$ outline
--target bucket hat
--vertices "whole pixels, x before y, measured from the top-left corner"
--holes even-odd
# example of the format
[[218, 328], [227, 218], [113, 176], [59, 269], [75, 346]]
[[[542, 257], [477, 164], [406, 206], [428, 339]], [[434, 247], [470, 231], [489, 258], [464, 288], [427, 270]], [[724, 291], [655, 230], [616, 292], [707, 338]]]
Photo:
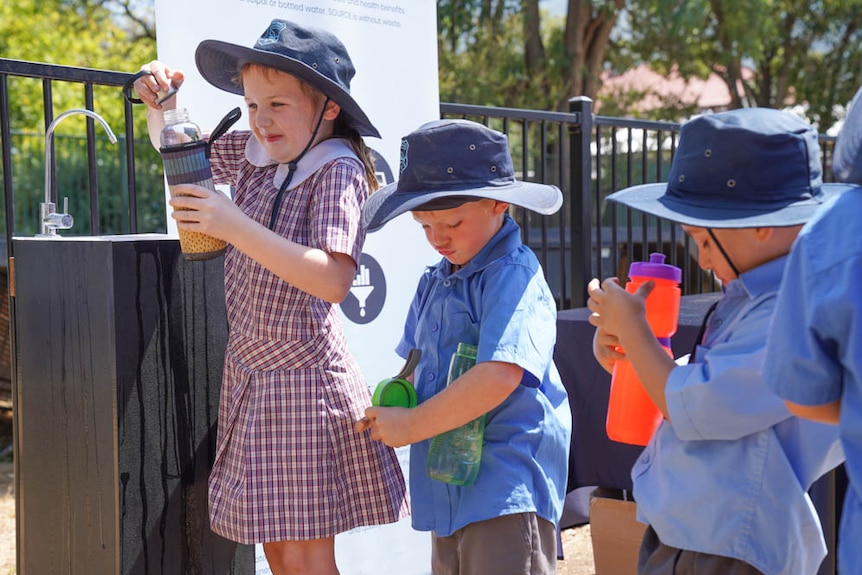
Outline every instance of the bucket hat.
[[454, 207], [465, 201], [486, 198], [514, 204], [545, 215], [555, 213], [562, 204], [562, 193], [556, 186], [516, 180], [506, 135], [478, 123], [467, 120], [451, 119], [428, 122], [401, 139], [400, 172], [398, 181], [382, 188], [372, 194], [363, 207], [363, 225], [370, 231], [377, 230], [390, 220], [408, 211], [420, 209], [432, 201], [438, 210]]
[[710, 228], [781, 227], [804, 223], [831, 195], [850, 189], [846, 184], [823, 184], [818, 135], [815, 129], [805, 121], [788, 113], [766, 108], [747, 108], [697, 117], [683, 124], [667, 183], [644, 184], [624, 189], [610, 195], [607, 199], [659, 217], [687, 225]]
[[291, 74], [314, 87], [340, 106], [349, 124], [364, 136], [380, 137], [379, 133], [350, 94], [350, 82], [356, 72], [344, 45], [336, 36], [325, 30], [302, 26], [286, 20], [274, 19], [251, 48], [216, 40], [205, 40], [198, 45], [195, 55], [197, 68], [208, 82], [225, 91], [242, 95], [243, 87], [235, 82], [242, 66], [248, 63], [263, 65]]
[[862, 87], [860, 87], [851, 101], [842, 127], [838, 135], [834, 150], [832, 168], [834, 177], [842, 182], [862, 184]]

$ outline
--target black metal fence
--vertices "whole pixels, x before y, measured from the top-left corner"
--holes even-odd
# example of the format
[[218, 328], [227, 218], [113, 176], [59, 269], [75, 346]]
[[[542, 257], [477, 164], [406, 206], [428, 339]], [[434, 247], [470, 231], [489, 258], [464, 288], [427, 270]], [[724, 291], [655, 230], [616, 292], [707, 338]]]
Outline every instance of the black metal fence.
[[[441, 103], [441, 117], [472, 119], [509, 134], [516, 171], [522, 179], [558, 185], [564, 193], [564, 206], [560, 213], [545, 217], [522, 210], [513, 210], [523, 230], [524, 240], [538, 255], [561, 309], [584, 306], [586, 283], [593, 277], [626, 277], [629, 262], [646, 260], [651, 252], [665, 253], [668, 262], [683, 269], [683, 294], [703, 293], [720, 289], [712, 276], [698, 268], [696, 247], [676, 224], [619, 205], [607, 204], [603, 199], [610, 193], [629, 186], [665, 181], [678, 141], [680, 124], [592, 115], [591, 102], [587, 97], [570, 99], [568, 113], [535, 111]], [[821, 134], [822, 159], [824, 178], [831, 179], [831, 159], [835, 138]]]
[[[139, 232], [139, 207], [144, 209], [145, 232], [164, 222], [164, 187], [158, 154], [152, 147], [146, 134], [135, 140], [132, 106], [122, 98], [121, 87], [131, 74], [119, 72], [62, 66], [0, 58], [0, 148], [2, 152], [2, 174], [6, 247], [14, 234], [33, 234], [40, 230], [38, 204], [47, 198], [58, 204], [58, 190], [87, 190], [86, 197], [70, 196], [76, 223], [70, 235], [132, 233]], [[65, 93], [71, 88], [76, 94], [75, 107], [103, 113], [105, 108], [122, 111], [123, 129], [116, 129], [119, 143], [111, 145], [101, 127], [87, 116], [87, 138], [54, 134], [50, 151], [55, 161], [45, 169], [46, 145], [45, 131], [59, 113], [55, 109], [55, 93], [61, 90]], [[44, 128], [40, 134], [21, 126], [23, 113], [15, 96], [30, 95], [33, 81], [41, 84], [41, 118]]]
[[[441, 103], [441, 117], [458, 117], [476, 120], [508, 134], [515, 167], [520, 179], [555, 184], [564, 192], [564, 209], [547, 217], [514, 207], [513, 213], [523, 230], [524, 241], [537, 252], [560, 309], [585, 305], [587, 283], [592, 277], [625, 276], [630, 262], [644, 260], [651, 251], [664, 252], [670, 262], [684, 269], [683, 294], [716, 290], [712, 277], [698, 270], [695, 250], [677, 225], [624, 208], [606, 206], [605, 195], [626, 186], [664, 181], [677, 145], [679, 124], [594, 116], [589, 98], [573, 98], [567, 112], [550, 112]], [[98, 133], [94, 121], [88, 117], [86, 144], [75, 152], [79, 157], [86, 153], [88, 197], [83, 226], [76, 226], [76, 233], [137, 233], [143, 220], [145, 231], [154, 231], [164, 214], [161, 166], [145, 135], [136, 142], [131, 105], [123, 101], [124, 127], [120, 149], [107, 153], [104, 135]], [[14, 78], [32, 78], [41, 82], [44, 126], [48, 128], [55, 115], [52, 95], [56, 83], [77, 84], [83, 88], [82, 106], [93, 111], [95, 87], [110, 87], [109, 97], [122, 101], [120, 88], [131, 74], [0, 59], [0, 142], [7, 246], [14, 233], [30, 233], [37, 218], [36, 201], [44, 197], [44, 188], [33, 186], [44, 167], [37, 144], [29, 147], [12, 127], [9, 81]], [[833, 138], [822, 136], [824, 175], [830, 175]], [[32, 172], [26, 186], [21, 185], [28, 171]], [[52, 201], [56, 201], [56, 190], [48, 190]], [[138, 183], [144, 177], [147, 183], [144, 189]], [[75, 182], [75, 189], [86, 183]]]

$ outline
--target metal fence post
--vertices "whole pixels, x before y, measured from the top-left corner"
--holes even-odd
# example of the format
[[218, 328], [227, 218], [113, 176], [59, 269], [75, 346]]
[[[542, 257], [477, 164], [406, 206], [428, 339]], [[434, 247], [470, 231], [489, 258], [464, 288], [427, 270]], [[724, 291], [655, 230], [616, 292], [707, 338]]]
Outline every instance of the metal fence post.
[[[593, 250], [591, 229], [592, 201], [591, 185], [592, 181], [592, 171], [591, 138], [593, 129], [592, 100], [584, 95], [569, 99], [569, 112], [579, 115], [579, 120], [569, 125], [571, 189], [571, 194], [568, 200], [570, 222], [569, 239], [571, 283], [571, 307], [582, 307], [586, 305], [587, 297], [587, 284], [592, 277]], [[600, 250], [602, 246], [596, 246], [596, 250]]]

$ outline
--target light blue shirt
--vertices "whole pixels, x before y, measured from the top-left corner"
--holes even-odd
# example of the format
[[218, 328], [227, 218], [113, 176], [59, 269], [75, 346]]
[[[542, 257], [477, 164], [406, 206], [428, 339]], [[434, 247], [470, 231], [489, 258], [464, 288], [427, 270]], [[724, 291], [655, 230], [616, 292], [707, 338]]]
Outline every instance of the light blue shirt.
[[473, 485], [461, 487], [428, 478], [425, 468], [430, 439], [410, 446], [410, 486], [413, 528], [446, 536], [471, 523], [514, 513], [533, 512], [556, 525], [561, 515], [566, 489], [571, 428], [571, 416], [568, 399], [552, 358], [556, 335], [556, 305], [534, 253], [521, 243], [519, 226], [507, 215], [502, 228], [470, 262], [454, 273], [445, 259], [424, 272], [408, 314], [404, 335], [396, 350], [404, 358], [412, 347], [423, 352], [413, 377], [420, 403], [445, 389], [450, 360], [460, 341], [477, 346], [477, 362], [495, 361], [515, 364], [525, 369], [522, 382], [503, 403], [487, 414], [479, 474]]
[[840, 432], [842, 444], [847, 457], [846, 467], [850, 481], [845, 499], [838, 542], [838, 565], [840, 573], [850, 575], [862, 574], [862, 409], [862, 242], [858, 234], [862, 217], [862, 187], [841, 194], [823, 206], [802, 230], [791, 253], [783, 281], [770, 334], [765, 369], [766, 383], [779, 395], [797, 404], [820, 405], [841, 400]]
[[767, 331], [786, 258], [780, 258], [742, 274], [738, 279], [730, 282], [708, 325], [704, 345], [698, 346], [695, 362], [672, 369], [667, 382], [666, 397], [670, 421], [663, 422], [633, 468], [632, 475], [639, 520], [652, 526], [664, 544], [681, 549], [735, 558], [746, 562], [768, 575], [814, 575], [827, 552], [820, 523], [806, 490], [817, 478], [842, 461], [836, 428], [793, 417], [780, 399], [767, 388], [762, 377]]

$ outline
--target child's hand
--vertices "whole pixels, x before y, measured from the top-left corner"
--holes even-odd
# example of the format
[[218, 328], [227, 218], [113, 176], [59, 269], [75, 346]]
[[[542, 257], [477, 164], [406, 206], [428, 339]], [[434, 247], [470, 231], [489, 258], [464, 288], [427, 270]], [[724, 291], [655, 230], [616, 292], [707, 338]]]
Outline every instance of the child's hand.
[[177, 228], [182, 230], [200, 232], [233, 243], [231, 240], [233, 233], [250, 220], [232, 200], [220, 192], [192, 184], [185, 184], [172, 187], [174, 196], [169, 202], [173, 209], [171, 216], [177, 223]]
[[[140, 67], [140, 71], [151, 72], [135, 81], [134, 86], [136, 92], [141, 100], [152, 108], [157, 109], [164, 108], [156, 102], [172, 88], [179, 88], [184, 80], [184, 73], [178, 70], [173, 70], [160, 61], [153, 61]], [[174, 107], [174, 103], [164, 107]], [[172, 99], [167, 102], [176, 101]]]
[[617, 337], [609, 333], [603, 328], [597, 328], [594, 335], [593, 342], [593, 352], [595, 357], [598, 362], [608, 373], [612, 373], [616, 361], [622, 360], [626, 357], [621, 348]]
[[[646, 318], [646, 299], [656, 283], [648, 281], [639, 286], [634, 293], [630, 293], [620, 286], [616, 278], [610, 278], [601, 283], [595, 278], [588, 285], [589, 298], [588, 307], [592, 312], [588, 321], [598, 328], [592, 345], [597, 359], [606, 370], [613, 371], [613, 362], [623, 358], [629, 361], [640, 379], [643, 388], [664, 416], [669, 419], [665, 391], [668, 376], [675, 366], [673, 359], [669, 357], [652, 332]], [[622, 356], [614, 356], [608, 348], [615, 343], [621, 346]]]
[[645, 321], [646, 311], [645, 300], [654, 287], [654, 282], [648, 281], [641, 285], [635, 293], [630, 294], [620, 285], [617, 278], [608, 278], [599, 284], [599, 279], [593, 278], [588, 285], [588, 292], [590, 297], [586, 306], [593, 312], [589, 318], [591, 324], [617, 337], [632, 325], [633, 320], [641, 319]]
[[360, 432], [370, 429], [372, 439], [382, 442], [391, 447], [399, 447], [413, 443], [409, 434], [411, 410], [407, 408], [395, 407], [370, 407], [365, 410], [365, 417], [355, 423], [355, 431]]

